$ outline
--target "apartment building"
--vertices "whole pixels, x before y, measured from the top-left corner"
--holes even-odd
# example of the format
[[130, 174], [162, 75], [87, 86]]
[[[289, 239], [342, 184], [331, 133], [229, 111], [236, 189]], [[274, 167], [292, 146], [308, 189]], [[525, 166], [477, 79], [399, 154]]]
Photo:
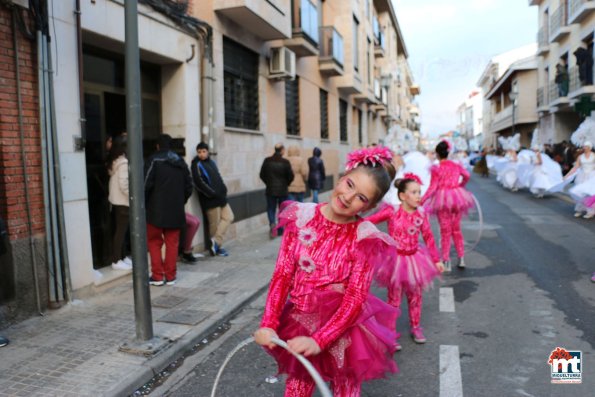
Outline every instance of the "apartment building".
[[[140, 0], [138, 14], [144, 155], [151, 155], [158, 134], [169, 133], [189, 164], [198, 141], [208, 141], [228, 187], [236, 220], [229, 233], [248, 233], [266, 223], [264, 187], [258, 176], [261, 163], [278, 142], [301, 147], [308, 158], [314, 147], [321, 147], [328, 172], [327, 188], [331, 187], [343, 169], [345, 156], [351, 149], [382, 141], [393, 124], [412, 122], [413, 79], [407, 65], [407, 51], [390, 0], [234, 0], [169, 1]], [[1, 57], [6, 65], [0, 76], [9, 91], [2, 99], [1, 136], [0, 214], [8, 223], [9, 252], [0, 262], [0, 268], [6, 276], [0, 283], [0, 312], [6, 321], [98, 291], [129, 274], [110, 268], [110, 206], [107, 200], [106, 139], [126, 130], [126, 91], [124, 85], [124, 1], [100, 0], [73, 2], [35, 2], [33, 7], [46, 6], [51, 12], [39, 29], [45, 29], [41, 41], [24, 27], [35, 26], [36, 14], [24, 0], [0, 1], [0, 21], [4, 34], [0, 38]], [[196, 198], [190, 198], [187, 212], [202, 214]], [[201, 232], [194, 242], [200, 246], [204, 238]], [[19, 113], [24, 120], [20, 134]], [[17, 93], [23, 94], [20, 106]], [[14, 52], [15, 40], [20, 51]]]
[[[512, 110], [509, 92], [512, 86], [508, 83], [503, 86], [505, 92], [501, 95], [508, 97], [508, 102], [504, 97], [499, 104], [494, 103], [495, 99], [493, 97], [488, 99], [486, 94], [490, 93], [494, 87], [510, 69], [512, 64], [518, 61], [529, 58], [534, 57], [538, 46], [535, 42], [503, 53], [495, 56], [489, 61], [477, 82], [477, 87], [483, 92], [482, 115], [482, 124], [483, 138], [479, 143], [484, 147], [490, 149], [494, 149], [498, 147], [497, 139], [498, 137], [498, 131], [508, 132], [512, 132]], [[497, 111], [501, 113], [496, 131], [492, 125]], [[524, 93], [522, 100], [526, 100]], [[517, 98], [517, 103], [521, 100]]]
[[[112, 281], [128, 276], [127, 272], [112, 270], [110, 256], [111, 244], [110, 210], [107, 198], [109, 176], [106, 168], [107, 138], [126, 131], [126, 99], [124, 63], [125, 31], [123, 2], [107, 0], [71, 2], [32, 2], [12, 0], [0, 2], [0, 46], [4, 68], [0, 74], [0, 79], [7, 89], [2, 100], [3, 109], [0, 124], [2, 174], [0, 178], [0, 212], [8, 225], [8, 251], [0, 260], [0, 268], [5, 276], [0, 285], [0, 320], [10, 321], [34, 312], [42, 312], [48, 307], [58, 307], [70, 299], [99, 291]], [[173, 136], [178, 147], [194, 147], [200, 140], [201, 66], [209, 27], [202, 22], [185, 16], [183, 6], [157, 0], [140, 1], [138, 12], [143, 138], [145, 156], [153, 153], [158, 135], [165, 132]], [[198, 204], [191, 201], [188, 211], [200, 213]]]
[[217, 161], [231, 193], [231, 204], [237, 215], [231, 233], [240, 233], [264, 222], [264, 186], [259, 179], [258, 171], [264, 158], [272, 154], [274, 145], [279, 142], [301, 147], [305, 157], [310, 157], [314, 147], [320, 147], [328, 171], [327, 188], [331, 187], [343, 168], [346, 155], [352, 149], [374, 143], [382, 143], [390, 127], [396, 124], [413, 125], [415, 111], [412, 107], [413, 96], [419, 93], [407, 64], [408, 54], [391, 0], [280, 0], [250, 1], [205, 0], [194, 3], [193, 12], [196, 17], [209, 23], [213, 28], [214, 55], [212, 128], [204, 138], [214, 147]]
[[540, 132], [542, 143], [557, 143], [563, 140], [568, 140], [571, 134], [578, 126], [581, 120], [594, 109], [593, 96], [595, 89], [593, 82], [593, 40], [595, 28], [595, 2], [590, 0], [552, 0], [548, 1], [530, 0], [528, 5], [536, 7], [539, 25], [538, 38], [538, 81], [537, 102]]
[[537, 124], [538, 119], [536, 106], [537, 74], [537, 61], [535, 55], [512, 63], [501, 78], [495, 82], [491, 89], [486, 93], [485, 97], [490, 103], [491, 122], [490, 127], [490, 135], [494, 137], [503, 136], [511, 136], [519, 132], [521, 145], [528, 148], [531, 142], [532, 134]]
[[483, 143], [483, 96], [481, 90], [477, 89], [472, 91], [461, 105], [457, 109], [457, 129], [461, 137], [468, 141], [469, 147], [473, 150], [478, 150], [479, 146]]

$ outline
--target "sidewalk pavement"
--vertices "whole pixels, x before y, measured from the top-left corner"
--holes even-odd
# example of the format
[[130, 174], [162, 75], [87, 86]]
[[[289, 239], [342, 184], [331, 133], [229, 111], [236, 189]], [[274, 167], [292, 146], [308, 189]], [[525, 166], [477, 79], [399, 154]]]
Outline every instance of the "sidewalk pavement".
[[169, 341], [165, 349], [150, 358], [121, 352], [117, 348], [135, 338], [135, 320], [131, 275], [125, 283], [84, 301], [73, 301], [63, 308], [49, 312], [43, 317], [32, 318], [3, 330], [2, 334], [10, 339], [11, 344], [0, 349], [0, 396], [58, 396], [62, 397], [101, 396], [127, 396], [143, 385], [183, 353], [209, 335], [219, 324], [232, 316], [248, 302], [267, 289], [281, 239], [269, 240], [267, 228], [262, 228], [251, 235], [226, 245], [230, 252], [230, 257], [208, 257], [193, 265], [178, 263], [178, 280], [175, 286], [151, 287], [152, 313], [154, 334]]

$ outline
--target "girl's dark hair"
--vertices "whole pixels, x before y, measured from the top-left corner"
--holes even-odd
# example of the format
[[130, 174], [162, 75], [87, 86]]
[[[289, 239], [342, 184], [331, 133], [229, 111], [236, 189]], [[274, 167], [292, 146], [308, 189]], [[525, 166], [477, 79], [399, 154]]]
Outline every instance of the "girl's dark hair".
[[107, 166], [108, 170], [112, 168], [113, 162], [122, 155], [126, 155], [127, 147], [127, 137], [124, 135], [120, 135], [113, 138], [112, 143], [111, 149], [108, 154], [107, 162]]
[[395, 179], [394, 186], [397, 190], [397, 197], [400, 201], [400, 194], [405, 192], [406, 191], [409, 184], [413, 182], [418, 182], [413, 179], [407, 178], [400, 178], [396, 180]]
[[442, 141], [436, 145], [435, 151], [437, 154], [439, 159], [445, 159], [447, 158], [449, 153], [449, 149], [448, 144], [444, 141]]
[[391, 182], [396, 173], [394, 166], [389, 162], [385, 162], [382, 166], [378, 165], [374, 166], [370, 165], [361, 164], [346, 174], [348, 174], [356, 170], [360, 170], [364, 172], [374, 180], [376, 187], [376, 196], [370, 201], [370, 206], [372, 206], [379, 202], [382, 197], [386, 194], [390, 187]]

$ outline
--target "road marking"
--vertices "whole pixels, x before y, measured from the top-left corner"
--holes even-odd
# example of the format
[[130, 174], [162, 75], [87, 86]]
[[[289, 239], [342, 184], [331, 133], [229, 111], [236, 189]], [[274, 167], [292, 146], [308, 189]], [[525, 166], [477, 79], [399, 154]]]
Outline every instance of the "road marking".
[[455, 312], [454, 297], [454, 293], [453, 288], [448, 288], [440, 288], [439, 293], [439, 310], [442, 312]]
[[440, 345], [440, 388], [439, 397], [463, 397], [462, 381], [459, 357], [459, 347], [455, 345]]

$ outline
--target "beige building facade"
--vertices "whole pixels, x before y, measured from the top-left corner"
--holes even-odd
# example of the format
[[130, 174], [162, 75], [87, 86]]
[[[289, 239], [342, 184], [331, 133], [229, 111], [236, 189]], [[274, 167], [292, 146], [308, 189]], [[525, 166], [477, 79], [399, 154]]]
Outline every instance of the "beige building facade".
[[[506, 108], [505, 104], [500, 103], [500, 107], [492, 105], [493, 99], [488, 99], [487, 94], [491, 92], [496, 85], [510, 69], [515, 62], [530, 58], [535, 56], [538, 44], [534, 43], [528, 45], [513, 49], [495, 56], [489, 61], [477, 82], [477, 86], [483, 92], [482, 115], [481, 119], [483, 135], [482, 139], [478, 141], [478, 144], [487, 149], [493, 149], [497, 148], [498, 130], [494, 130], [493, 125], [496, 110]], [[512, 108], [508, 109], [510, 126], [512, 128]], [[498, 121], [501, 125], [503, 114]]]
[[259, 170], [264, 158], [272, 154], [274, 145], [279, 142], [300, 147], [304, 158], [310, 157], [314, 147], [320, 147], [328, 175], [327, 188], [331, 187], [343, 170], [346, 154], [355, 148], [383, 142], [391, 125], [400, 124], [419, 128], [414, 122], [416, 109], [412, 106], [413, 98], [420, 90], [415, 86], [407, 61], [408, 55], [392, 4], [389, 0], [258, 0], [203, 0], [192, 7], [194, 16], [209, 23], [213, 30], [213, 89], [212, 130], [203, 130], [203, 139], [213, 147], [214, 156], [230, 191], [232, 207], [237, 208], [236, 221], [230, 232], [240, 234], [266, 222], [264, 215], [264, 185], [259, 178]]
[[515, 62], [508, 68], [504, 74], [493, 86], [490, 91], [486, 93], [485, 97], [490, 103], [490, 112], [491, 116], [490, 133], [491, 137], [510, 136], [520, 132], [522, 146], [529, 147], [531, 142], [532, 134], [537, 124], [538, 120], [536, 105], [537, 79], [537, 59], [533, 56]]
[[530, 0], [528, 5], [536, 7], [539, 25], [538, 38], [538, 88], [537, 95], [541, 143], [556, 143], [567, 140], [580, 123], [581, 119], [593, 109], [592, 101], [595, 88], [593, 81], [593, 40], [595, 28], [595, 2], [584, 0], [552, 0], [548, 1]]

